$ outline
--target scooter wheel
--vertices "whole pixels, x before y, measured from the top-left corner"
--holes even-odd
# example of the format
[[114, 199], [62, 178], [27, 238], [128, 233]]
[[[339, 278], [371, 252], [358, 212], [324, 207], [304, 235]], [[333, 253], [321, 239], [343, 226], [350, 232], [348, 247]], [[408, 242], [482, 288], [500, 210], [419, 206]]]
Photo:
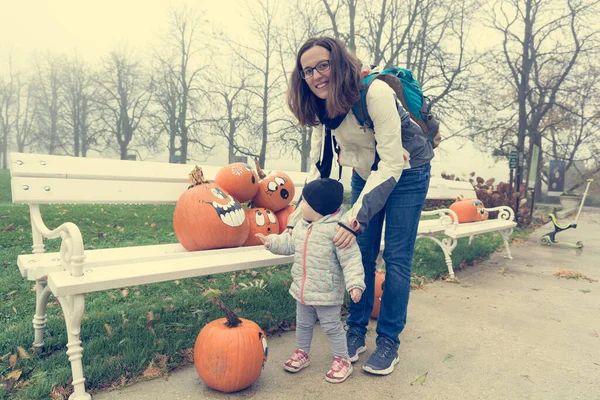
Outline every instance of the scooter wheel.
[[546, 245], [550, 245], [550, 239], [549, 241], [548, 237], [544, 236], [541, 239], [541, 244]]
[[583, 246], [583, 242], [579, 241], [576, 243], [576, 244], [578, 248], [582, 248]]

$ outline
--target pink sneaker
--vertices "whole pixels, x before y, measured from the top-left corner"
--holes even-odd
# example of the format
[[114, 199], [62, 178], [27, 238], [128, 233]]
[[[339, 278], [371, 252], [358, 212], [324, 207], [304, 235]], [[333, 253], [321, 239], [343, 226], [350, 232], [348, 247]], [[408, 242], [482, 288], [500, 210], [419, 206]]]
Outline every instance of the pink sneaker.
[[348, 360], [340, 357], [334, 357], [334, 360], [330, 369], [326, 375], [326, 381], [333, 383], [340, 383], [345, 381], [350, 375], [353, 371], [352, 363]]
[[301, 349], [296, 349], [291, 357], [284, 365], [284, 369], [288, 371], [293, 373], [298, 372], [304, 368], [310, 365], [309, 355]]

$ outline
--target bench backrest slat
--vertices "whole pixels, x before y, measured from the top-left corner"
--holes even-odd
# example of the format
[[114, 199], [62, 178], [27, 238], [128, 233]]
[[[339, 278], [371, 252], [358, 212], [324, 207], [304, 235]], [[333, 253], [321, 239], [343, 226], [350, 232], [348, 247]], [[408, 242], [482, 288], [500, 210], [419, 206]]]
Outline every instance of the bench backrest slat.
[[[150, 204], [175, 203], [189, 184], [188, 175], [194, 164], [177, 164], [92, 158], [83, 158], [35, 154], [11, 153], [11, 178], [13, 203], [38, 204], [58, 203], [137, 204]], [[453, 199], [462, 195], [468, 198], [476, 198], [475, 191], [469, 182], [448, 180], [432, 177], [426, 199]], [[293, 181], [296, 187], [295, 201], [299, 197], [308, 173], [285, 171]], [[217, 166], [201, 166], [206, 178], [212, 180], [221, 167]]]

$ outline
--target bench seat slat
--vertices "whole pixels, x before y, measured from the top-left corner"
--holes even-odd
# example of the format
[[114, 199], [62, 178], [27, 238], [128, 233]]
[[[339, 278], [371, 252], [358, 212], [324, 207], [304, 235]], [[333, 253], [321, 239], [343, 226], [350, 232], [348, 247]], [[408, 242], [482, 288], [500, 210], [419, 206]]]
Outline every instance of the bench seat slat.
[[[117, 264], [130, 263], [142, 263], [150, 261], [163, 260], [174, 260], [182, 258], [195, 258], [219, 254], [233, 254], [247, 251], [248, 247], [244, 247], [187, 252], [179, 243], [171, 244], [153, 245], [105, 249], [85, 250], [85, 268], [100, 268]], [[56, 252], [48, 253], [19, 255], [17, 259], [17, 263], [22, 276], [30, 280], [35, 280], [45, 276], [49, 273], [64, 270], [60, 263], [60, 253]]]
[[[175, 280], [248, 269], [293, 263], [293, 256], [280, 256], [272, 254], [262, 246], [246, 247], [243, 256], [229, 252], [221, 252], [199, 258], [195, 257], [173, 260], [169, 262], [161, 260], [151, 262], [124, 264], [101, 268], [92, 269], [85, 267], [90, 272], [80, 277], [72, 277], [68, 271], [53, 272], [48, 275], [48, 284], [55, 296], [64, 296], [118, 288], [123, 287]], [[224, 249], [228, 251], [232, 249]]]
[[446, 229], [445, 234], [450, 237], [455, 239], [497, 231], [513, 228], [517, 226], [516, 222], [502, 219], [494, 219], [492, 220], [480, 221], [478, 222], [453, 225]]

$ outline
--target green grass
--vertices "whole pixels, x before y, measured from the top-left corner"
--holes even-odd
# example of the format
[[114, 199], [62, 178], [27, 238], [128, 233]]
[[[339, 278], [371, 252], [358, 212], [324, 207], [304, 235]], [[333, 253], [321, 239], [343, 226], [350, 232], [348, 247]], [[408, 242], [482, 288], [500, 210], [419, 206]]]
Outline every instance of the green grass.
[[[198, 333], [205, 324], [223, 315], [210, 300], [212, 296], [221, 299], [241, 316], [255, 321], [268, 333], [287, 328], [295, 320], [295, 303], [287, 291], [290, 283], [289, 265], [198, 278], [105, 291], [86, 295], [85, 314], [81, 334], [84, 349], [83, 358], [86, 387], [91, 392], [139, 380], [148, 366], [158, 366], [165, 372], [190, 363], [190, 352]], [[35, 295], [32, 282], [21, 277], [16, 264], [17, 255], [31, 253], [31, 238], [29, 216], [27, 206], [10, 204], [8, 173], [1, 171], [0, 177], [0, 288], [0, 398], [29, 399], [46, 399], [70, 389], [70, 366], [65, 352], [67, 340], [62, 312], [54, 298], [50, 298], [44, 350], [38, 353], [30, 349], [33, 338], [32, 318], [35, 310]], [[41, 207], [46, 223], [51, 229], [68, 220], [81, 228], [86, 249], [118, 247], [176, 242], [172, 227], [173, 205], [149, 206], [54, 205]], [[429, 240], [418, 240], [414, 260], [414, 276], [434, 279], [447, 274], [444, 257], [437, 245]], [[453, 255], [454, 265], [459, 268], [491, 253], [503, 242], [497, 233], [476, 237], [470, 247], [461, 239]], [[238, 283], [248, 283], [264, 279], [267, 287], [245, 289]], [[59, 240], [46, 240], [45, 245], [48, 252], [59, 251]], [[6, 376], [20, 369], [22, 373], [16, 382], [7, 381]], [[18, 356], [18, 346], [26, 350], [29, 358]]]
[[9, 170], [0, 169], [0, 203], [11, 203], [12, 199], [10, 185], [10, 174]]

